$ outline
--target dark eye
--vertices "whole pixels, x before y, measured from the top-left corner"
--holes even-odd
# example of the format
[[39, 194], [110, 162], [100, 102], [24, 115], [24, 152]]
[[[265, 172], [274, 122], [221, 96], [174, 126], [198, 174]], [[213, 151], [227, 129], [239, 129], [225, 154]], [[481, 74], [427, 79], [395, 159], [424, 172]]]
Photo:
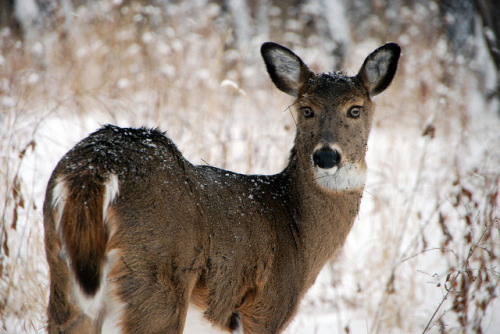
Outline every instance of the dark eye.
[[360, 117], [361, 111], [362, 111], [362, 107], [355, 106], [355, 107], [350, 108], [347, 113], [347, 116], [351, 118], [356, 118]]
[[301, 108], [301, 109], [303, 113], [305, 118], [310, 118], [314, 116], [314, 113], [311, 108], [307, 107], [303, 107], [305, 108]]

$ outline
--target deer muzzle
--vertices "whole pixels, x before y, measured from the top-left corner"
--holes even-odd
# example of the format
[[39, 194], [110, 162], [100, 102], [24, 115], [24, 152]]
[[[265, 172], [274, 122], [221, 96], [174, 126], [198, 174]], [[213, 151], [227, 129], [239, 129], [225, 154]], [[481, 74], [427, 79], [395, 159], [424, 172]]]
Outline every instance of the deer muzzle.
[[343, 157], [342, 151], [338, 145], [322, 142], [315, 147], [312, 155], [312, 159], [314, 167], [314, 178], [318, 185], [325, 189], [333, 191], [341, 191], [358, 190], [363, 189], [366, 178], [366, 168], [363, 163], [349, 161]]

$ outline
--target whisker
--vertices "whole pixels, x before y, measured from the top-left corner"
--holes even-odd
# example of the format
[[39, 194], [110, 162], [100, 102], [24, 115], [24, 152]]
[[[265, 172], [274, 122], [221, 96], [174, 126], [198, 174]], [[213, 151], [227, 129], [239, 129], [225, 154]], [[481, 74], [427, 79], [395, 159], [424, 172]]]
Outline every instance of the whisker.
[[296, 105], [296, 102], [294, 103], [293, 104], [288, 106], [284, 111], [288, 110], [293, 120], [296, 127], [297, 127], [297, 123], [294, 116], [292, 111], [291, 108], [295, 103]]

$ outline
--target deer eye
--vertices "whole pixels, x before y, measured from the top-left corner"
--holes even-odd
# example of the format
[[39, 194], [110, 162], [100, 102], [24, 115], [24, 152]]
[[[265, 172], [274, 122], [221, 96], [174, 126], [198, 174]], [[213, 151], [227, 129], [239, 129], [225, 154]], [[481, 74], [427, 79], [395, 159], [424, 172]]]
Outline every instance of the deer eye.
[[362, 110], [362, 107], [357, 106], [353, 106], [355, 107], [350, 108], [347, 113], [347, 116], [351, 118], [359, 118]]
[[305, 118], [310, 118], [314, 116], [314, 113], [311, 108], [307, 107], [303, 107], [305, 108], [301, 108], [301, 110], [303, 113]]

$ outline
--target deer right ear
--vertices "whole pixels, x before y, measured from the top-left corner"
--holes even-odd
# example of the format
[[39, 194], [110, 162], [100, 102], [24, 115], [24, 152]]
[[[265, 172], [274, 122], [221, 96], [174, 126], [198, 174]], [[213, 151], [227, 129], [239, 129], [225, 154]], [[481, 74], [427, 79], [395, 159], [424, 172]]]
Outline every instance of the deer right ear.
[[299, 90], [313, 74], [298, 56], [288, 49], [278, 44], [270, 42], [265, 42], [261, 48], [261, 53], [267, 68], [269, 74], [276, 87], [287, 94], [297, 97]]

